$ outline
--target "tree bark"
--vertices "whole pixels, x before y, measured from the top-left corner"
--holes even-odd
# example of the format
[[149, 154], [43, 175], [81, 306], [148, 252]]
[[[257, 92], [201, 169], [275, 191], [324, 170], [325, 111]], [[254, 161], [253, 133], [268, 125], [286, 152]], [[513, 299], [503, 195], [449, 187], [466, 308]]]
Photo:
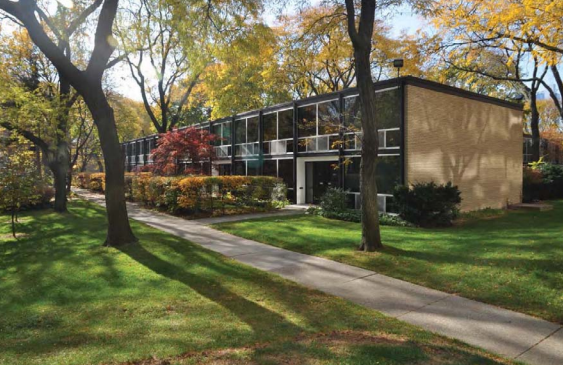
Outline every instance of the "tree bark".
[[379, 141], [377, 129], [376, 114], [375, 90], [371, 77], [369, 58], [369, 50], [366, 55], [365, 52], [355, 52], [359, 94], [361, 105], [362, 139], [361, 163], [360, 167], [361, 179], [360, 186], [362, 206], [362, 240], [359, 250], [371, 252], [383, 247], [381, 239], [379, 221], [378, 198], [378, 190], [376, 182], [378, 158], [378, 148]]
[[107, 100], [101, 87], [83, 96], [92, 114], [97, 127], [105, 164], [105, 171], [106, 184], [105, 188], [106, 208], [108, 220], [108, 230], [105, 245], [115, 247], [138, 242], [131, 229], [128, 218], [125, 197], [124, 167], [123, 160], [115, 123], [115, 119], [113, 110]]
[[362, 223], [362, 239], [359, 250], [371, 252], [383, 248], [380, 232], [378, 204], [378, 191], [376, 181], [378, 157], [378, 141], [377, 114], [374, 85], [372, 79], [370, 64], [371, 43], [373, 34], [373, 27], [375, 18], [376, 0], [363, 0], [361, 6], [360, 20], [357, 30], [354, 4], [353, 0], [346, 0], [348, 32], [353, 44], [355, 60], [356, 77], [361, 107], [362, 145], [360, 172], [361, 176], [360, 187], [362, 203], [361, 207]]
[[539, 126], [540, 117], [539, 112], [537, 106], [537, 97], [536, 92], [531, 92], [530, 105], [531, 113], [530, 126], [532, 134], [532, 149], [531, 153], [532, 157], [532, 161], [538, 161], [541, 157], [541, 151], [540, 144], [541, 140]]
[[68, 172], [66, 180], [66, 188], [67, 194], [71, 192], [72, 186], [73, 175], [72, 171], [72, 167], [70, 167], [68, 171]]
[[15, 219], [15, 208], [12, 208], [11, 221], [12, 234], [14, 238], [16, 238], [16, 234]]
[[55, 197], [54, 210], [59, 213], [68, 211], [67, 210], [66, 171], [61, 165], [59, 161], [52, 163], [50, 168], [53, 173], [54, 179]]

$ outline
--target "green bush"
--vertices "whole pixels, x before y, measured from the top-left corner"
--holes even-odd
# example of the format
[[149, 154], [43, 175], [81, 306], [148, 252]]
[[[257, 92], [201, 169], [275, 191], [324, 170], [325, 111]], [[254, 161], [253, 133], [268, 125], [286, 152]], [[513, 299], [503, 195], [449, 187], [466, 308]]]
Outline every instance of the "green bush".
[[346, 191], [340, 188], [329, 188], [321, 198], [320, 207], [322, 211], [328, 214], [339, 213], [346, 211]]
[[461, 193], [458, 188], [450, 182], [443, 185], [438, 185], [432, 181], [428, 183], [419, 183], [415, 184], [411, 187], [405, 186], [396, 186], [394, 193], [394, 199], [401, 218], [415, 225], [423, 227], [450, 226], [459, 214], [459, 205], [461, 202]]
[[539, 200], [563, 199], [563, 166], [543, 162], [539, 162], [530, 167], [524, 167], [523, 176], [523, 202], [531, 202]]
[[[346, 203], [346, 191], [340, 188], [329, 188], [321, 199], [320, 207], [309, 208], [308, 213], [322, 216], [326, 218], [354, 222], [361, 222], [361, 211], [347, 208]], [[384, 213], [379, 213], [380, 224], [390, 226], [413, 226], [397, 216]]]

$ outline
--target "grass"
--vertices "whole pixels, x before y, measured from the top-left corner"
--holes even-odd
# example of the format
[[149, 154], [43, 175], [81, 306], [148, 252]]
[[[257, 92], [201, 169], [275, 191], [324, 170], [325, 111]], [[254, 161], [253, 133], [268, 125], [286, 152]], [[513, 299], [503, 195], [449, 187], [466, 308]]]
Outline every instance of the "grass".
[[[47, 211], [25, 213], [18, 228], [23, 234], [18, 240], [8, 237], [8, 224], [0, 225], [0, 363], [4, 365], [21, 364], [155, 364], [298, 364], [508, 364], [512, 363], [456, 341], [437, 336], [343, 300], [301, 286], [276, 276], [246, 266], [176, 237], [133, 221], [133, 226], [141, 244], [119, 249], [103, 247], [105, 219], [102, 209], [88, 202], [75, 201], [70, 204], [70, 213], [62, 215]], [[0, 223], [8, 217], [0, 215]]]
[[215, 227], [230, 233], [294, 251], [326, 258], [371, 270], [414, 283], [500, 306], [563, 324], [563, 201], [554, 201], [554, 211], [543, 212], [505, 211], [486, 211], [465, 215], [456, 227], [441, 229], [426, 229], [395, 227], [382, 227], [382, 237], [385, 247], [381, 252], [365, 253], [356, 251], [361, 235], [360, 224], [326, 219], [314, 216], [301, 216], [279, 217], [221, 224]]

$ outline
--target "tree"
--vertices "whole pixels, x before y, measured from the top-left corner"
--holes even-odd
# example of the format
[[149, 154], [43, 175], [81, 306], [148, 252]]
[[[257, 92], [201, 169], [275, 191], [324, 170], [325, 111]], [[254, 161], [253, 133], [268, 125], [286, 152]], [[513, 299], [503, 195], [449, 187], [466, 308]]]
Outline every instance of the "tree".
[[259, 22], [247, 22], [239, 26], [239, 30], [229, 38], [217, 41], [213, 50], [214, 62], [207, 67], [202, 77], [202, 82], [197, 91], [206, 96], [207, 106], [211, 108], [211, 119], [219, 118], [235, 114], [243, 111], [262, 108], [262, 107], [292, 100], [289, 90], [288, 79], [279, 64], [280, 40], [272, 28]]
[[68, 129], [71, 123], [69, 119], [69, 111], [76, 100], [76, 96], [62, 95], [57, 73], [46, 59], [33, 44], [25, 30], [16, 30], [9, 35], [2, 37], [1, 53], [3, 62], [6, 66], [8, 79], [4, 81], [12, 87], [2, 89], [1, 98], [5, 116], [1, 123], [4, 128], [15, 131], [22, 135], [36, 145], [42, 156], [44, 163], [50, 170], [54, 178], [55, 197], [54, 210], [58, 212], [66, 212], [66, 174], [69, 168], [68, 141]]
[[157, 148], [152, 151], [154, 164], [152, 168], [155, 173], [163, 175], [174, 175], [178, 173], [180, 161], [187, 160], [194, 164], [204, 161], [211, 161], [215, 156], [213, 142], [218, 138], [204, 129], [198, 129], [194, 127], [189, 127], [181, 130], [174, 130], [160, 135], [157, 141]]
[[0, 141], [0, 211], [9, 211], [11, 214], [12, 237], [16, 238], [16, 223], [18, 219], [19, 210], [24, 206], [34, 203], [38, 198], [36, 186], [40, 179], [37, 171], [35, 157], [29, 146], [22, 137], [14, 136], [10, 141], [4, 142]]
[[47, 24], [51, 32], [58, 33], [56, 26], [51, 26], [53, 20], [40, 5], [36, 0], [22, 0], [15, 2], [8, 0], [0, 0], [0, 9], [26, 28], [33, 42], [45, 55], [57, 70], [62, 81], [73, 87], [83, 98], [91, 113], [96, 124], [106, 167], [106, 207], [108, 219], [108, 230], [105, 244], [112, 246], [123, 245], [138, 241], [130, 228], [125, 201], [124, 178], [124, 167], [121, 150], [117, 133], [114, 114], [113, 110], [109, 104], [102, 85], [102, 80], [105, 70], [112, 65], [110, 58], [115, 48], [117, 43], [112, 34], [112, 30], [118, 7], [118, 0], [97, 0], [85, 9], [73, 20], [72, 24], [80, 25], [85, 23], [92, 13], [99, 14], [94, 33], [94, 44], [87, 65], [82, 69], [69, 57], [69, 53], [65, 52], [68, 46], [58, 47], [48, 33], [42, 24]]
[[353, 0], [345, 0], [347, 19], [348, 31], [354, 50], [355, 70], [359, 95], [361, 115], [362, 135], [361, 166], [360, 165], [361, 180], [360, 184], [362, 204], [361, 208], [362, 220], [362, 241], [359, 249], [363, 251], [374, 251], [383, 247], [380, 233], [377, 186], [376, 182], [379, 142], [378, 137], [376, 104], [374, 96], [375, 90], [372, 78], [370, 57], [372, 46], [376, 6], [376, 0], [362, 0], [357, 22], [356, 13], [356, 8]]
[[[290, 80], [290, 87], [293, 91], [294, 96], [301, 98], [340, 90], [356, 85], [354, 52], [347, 28], [346, 15], [338, 5], [324, 3], [320, 5], [307, 7], [299, 12], [282, 18], [282, 25], [278, 31], [282, 40], [282, 48], [279, 55], [283, 59], [282, 70]], [[407, 36], [402, 36], [398, 39], [392, 38], [389, 33], [391, 28], [378, 18], [374, 23], [374, 28], [370, 58], [372, 74], [374, 81], [396, 76], [396, 71], [389, 60], [400, 57], [407, 58], [403, 72], [407, 74], [419, 74], [417, 61], [413, 54], [417, 44]]]
[[118, 35], [123, 44], [124, 56], [132, 77], [139, 88], [146, 112], [158, 133], [163, 133], [176, 127], [184, 117], [184, 112], [192, 91], [199, 81], [206, 64], [210, 62], [210, 57], [205, 48], [205, 35], [201, 34], [201, 30], [191, 24], [186, 24], [192, 17], [180, 19], [174, 15], [174, 7], [165, 1], [157, 0], [142, 0], [137, 4], [131, 4], [126, 14], [120, 18]]
[[[561, 30], [561, 20], [563, 16], [563, 5], [559, 2], [544, 0], [528, 0], [513, 2], [462, 0], [440, 0], [433, 3], [430, 13], [436, 26], [448, 37], [450, 45], [459, 48], [477, 48], [488, 52], [496, 50], [506, 54], [505, 61], [507, 66], [518, 65], [518, 70], [531, 66], [534, 70], [528, 75], [521, 71], [518, 77], [495, 76], [494, 80], [510, 80], [521, 84], [524, 88], [530, 104], [533, 159], [538, 160], [540, 152], [540, 135], [538, 125], [539, 117], [536, 104], [537, 92], [542, 86], [547, 89], [562, 117], [563, 115], [563, 97], [563, 82], [559, 71], [563, 54]], [[553, 87], [548, 84], [546, 76], [550, 72], [556, 82]], [[554, 91], [559, 89], [559, 95]]]

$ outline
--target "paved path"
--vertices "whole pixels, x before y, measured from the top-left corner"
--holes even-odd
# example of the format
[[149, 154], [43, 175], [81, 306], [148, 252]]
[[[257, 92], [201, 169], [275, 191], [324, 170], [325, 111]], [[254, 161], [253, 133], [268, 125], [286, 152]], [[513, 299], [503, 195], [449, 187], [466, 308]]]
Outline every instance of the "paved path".
[[[217, 231], [200, 222], [190, 221], [164, 214], [143, 209], [139, 205], [127, 203], [130, 217], [153, 227], [183, 238], [251, 266], [274, 273], [312, 288], [345, 298], [353, 302], [382, 312], [388, 315], [437, 333], [460, 340], [510, 358], [534, 365], [563, 365], [563, 326], [529, 316], [395, 279], [356, 267], [320, 258], [285, 250]], [[82, 191], [77, 191], [82, 197], [103, 205], [103, 196]]]

